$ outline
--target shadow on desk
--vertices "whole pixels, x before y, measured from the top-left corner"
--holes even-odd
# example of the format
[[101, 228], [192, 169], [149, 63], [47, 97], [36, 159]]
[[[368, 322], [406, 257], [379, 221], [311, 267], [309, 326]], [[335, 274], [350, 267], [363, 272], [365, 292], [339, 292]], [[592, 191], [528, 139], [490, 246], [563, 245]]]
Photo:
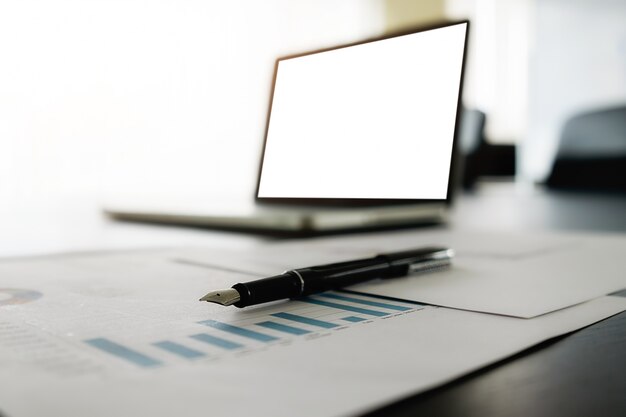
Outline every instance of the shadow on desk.
[[131, 220], [113, 217], [118, 222], [149, 224], [158, 224], [164, 227], [200, 230], [215, 230], [231, 232], [239, 234], [251, 234], [272, 239], [305, 238], [346, 234], [367, 233], [409, 229], [440, 227], [456, 227], [503, 232], [536, 230], [549, 231], [563, 231], [626, 232], [626, 195], [622, 194], [564, 191], [550, 189], [540, 186], [525, 188], [511, 181], [499, 181], [481, 180], [472, 191], [459, 192], [453, 202], [449, 224], [416, 222], [407, 224], [382, 226], [354, 229], [344, 229], [324, 232], [306, 231], [269, 231], [265, 229], [214, 227], [176, 223], [175, 220], [161, 221]]
[[337, 229], [321, 231], [309, 230], [285, 230], [285, 231], [246, 227], [244, 228], [195, 225], [187, 223], [178, 223], [175, 221], [156, 221], [133, 219], [111, 217], [117, 221], [144, 224], [157, 224], [164, 227], [185, 228], [199, 230], [208, 230], [223, 231], [241, 234], [250, 234], [271, 239], [295, 239], [354, 234], [359, 234], [399, 230], [441, 227], [445, 227], [444, 224], [436, 222], [414, 222], [401, 224], [385, 225], [381, 225], [369, 227]]

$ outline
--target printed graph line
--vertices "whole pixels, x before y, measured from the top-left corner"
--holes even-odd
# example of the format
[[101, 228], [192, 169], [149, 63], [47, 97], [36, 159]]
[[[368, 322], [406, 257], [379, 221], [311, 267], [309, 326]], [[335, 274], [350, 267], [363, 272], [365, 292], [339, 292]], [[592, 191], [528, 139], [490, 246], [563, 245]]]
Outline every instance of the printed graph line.
[[352, 306], [337, 303], [329, 302], [317, 299], [309, 298], [303, 298], [297, 300], [299, 301], [318, 305], [340, 309], [352, 312], [380, 317], [389, 315], [389, 313], [373, 310]]
[[414, 301], [387, 296], [367, 293], [359, 291], [350, 290], [343, 288], [345, 289], [341, 289], [335, 290], [341, 293], [358, 295], [376, 299], [386, 300], [394, 302], [399, 302], [414, 305], [420, 307], [424, 307], [428, 304], [421, 303]]
[[409, 307], [380, 302], [367, 300], [330, 293], [322, 293], [316, 295], [319, 297], [323, 297], [338, 300], [346, 301], [375, 307], [379, 307], [399, 311], [407, 311], [413, 309]]

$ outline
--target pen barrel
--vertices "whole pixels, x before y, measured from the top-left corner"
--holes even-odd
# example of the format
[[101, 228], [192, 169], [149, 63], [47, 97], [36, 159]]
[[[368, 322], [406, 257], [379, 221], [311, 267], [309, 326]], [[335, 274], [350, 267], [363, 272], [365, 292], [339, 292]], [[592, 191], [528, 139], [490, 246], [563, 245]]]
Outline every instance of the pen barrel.
[[379, 255], [375, 257], [292, 270], [279, 275], [250, 282], [237, 284], [232, 287], [240, 294], [240, 300], [233, 304], [238, 307], [244, 307], [283, 299], [300, 297], [353, 285], [375, 279], [400, 277], [421, 270], [447, 262], [453, 254], [451, 250], [444, 248], [435, 248], [431, 247], [422, 249]]
[[245, 283], [238, 283], [232, 287], [240, 294], [240, 300], [234, 304], [237, 307], [242, 307], [264, 303], [284, 299], [298, 297], [301, 292], [301, 281], [298, 276], [291, 273], [287, 273]]
[[419, 249], [379, 255], [375, 257], [306, 268], [297, 269], [292, 271], [302, 277], [304, 284], [302, 296], [345, 287], [376, 279], [385, 279], [405, 276], [416, 270], [420, 270], [422, 265], [426, 266], [435, 261], [449, 260], [452, 253], [449, 249], [438, 247], [428, 247]]
[[453, 253], [452, 249], [441, 247], [426, 247], [424, 248], [378, 255], [389, 263], [388, 275], [383, 278], [392, 278], [404, 276], [416, 271], [426, 270], [434, 265], [439, 266], [449, 263]]
[[304, 283], [303, 291], [301, 295], [304, 296], [325, 291], [341, 288], [379, 278], [385, 278], [389, 277], [390, 270], [388, 261], [381, 257], [365, 259], [299, 269], [292, 271], [299, 275]]

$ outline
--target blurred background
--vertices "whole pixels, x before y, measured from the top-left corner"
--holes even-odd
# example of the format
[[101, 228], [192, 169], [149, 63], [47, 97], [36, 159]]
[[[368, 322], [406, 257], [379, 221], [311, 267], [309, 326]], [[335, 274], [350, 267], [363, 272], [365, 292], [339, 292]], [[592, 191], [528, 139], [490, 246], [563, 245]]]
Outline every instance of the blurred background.
[[[126, 195], [155, 195], [196, 204], [211, 200], [240, 201], [253, 199], [275, 58], [279, 56], [359, 40], [414, 26], [449, 19], [469, 18], [472, 22], [464, 98], [469, 128], [462, 147], [466, 156], [464, 185], [470, 190], [483, 177], [505, 178], [525, 188], [551, 182], [555, 161], [563, 158], [566, 168], [578, 173], [577, 162], [587, 159], [608, 169], [617, 191], [624, 185], [626, 73], [626, 3], [622, 0], [229, 0], [1, 0], [0, 5], [0, 214], [4, 221], [0, 249], [9, 255], [36, 238], [38, 251], [47, 249], [46, 236], [63, 237], [68, 249], [84, 243], [80, 233], [68, 232], [68, 227], [82, 216], [101, 216], [99, 206]], [[50, 223], [49, 219], [62, 212], [64, 221]], [[593, 133], [580, 138], [587, 128]]]

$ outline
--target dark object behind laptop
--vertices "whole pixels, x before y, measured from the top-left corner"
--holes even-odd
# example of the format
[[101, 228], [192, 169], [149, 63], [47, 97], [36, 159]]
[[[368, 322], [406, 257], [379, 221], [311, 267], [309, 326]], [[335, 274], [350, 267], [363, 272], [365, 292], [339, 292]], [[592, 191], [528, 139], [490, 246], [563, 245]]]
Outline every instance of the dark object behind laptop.
[[570, 118], [564, 125], [561, 136], [556, 158], [546, 184], [549, 188], [588, 191], [626, 193], [626, 105], [583, 113]]

